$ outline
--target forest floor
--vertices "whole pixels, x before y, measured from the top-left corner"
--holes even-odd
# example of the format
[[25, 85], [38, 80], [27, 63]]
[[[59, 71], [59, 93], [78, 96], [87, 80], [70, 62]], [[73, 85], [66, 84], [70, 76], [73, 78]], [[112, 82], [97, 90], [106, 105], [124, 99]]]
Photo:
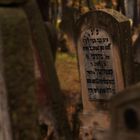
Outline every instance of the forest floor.
[[80, 82], [79, 77], [78, 66], [77, 61], [76, 54], [72, 54], [59, 52], [57, 53], [56, 62], [56, 69], [60, 84], [61, 89], [64, 96], [64, 103], [65, 103], [68, 115], [69, 121], [72, 122], [72, 117], [76, 111], [76, 108], [80, 101]]

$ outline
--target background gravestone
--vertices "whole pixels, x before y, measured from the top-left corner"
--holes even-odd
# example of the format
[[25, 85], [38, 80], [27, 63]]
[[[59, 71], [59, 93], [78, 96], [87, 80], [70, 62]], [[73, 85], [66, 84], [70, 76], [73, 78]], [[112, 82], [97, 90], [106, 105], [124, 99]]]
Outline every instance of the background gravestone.
[[117, 3], [117, 10], [121, 12], [125, 15], [132, 20], [133, 20], [133, 25], [136, 26], [140, 23], [140, 0], [118, 0]]
[[139, 123], [140, 117], [140, 83], [136, 84], [138, 85], [132, 86], [124, 90], [119, 94], [114, 97], [111, 101], [111, 111], [112, 117], [111, 121], [110, 138], [107, 139], [111, 140], [133, 140], [131, 139], [139, 140], [140, 138], [139, 130], [140, 128], [140, 121]]
[[[81, 118], [83, 131], [82, 133], [86, 135], [86, 129], [93, 130], [94, 135], [93, 138], [97, 139], [101, 139], [101, 137], [104, 137], [104, 132], [109, 128], [110, 122], [110, 118], [108, 110], [108, 103], [113, 95], [117, 92], [122, 90], [127, 86], [132, 84], [132, 66], [131, 43], [131, 39], [130, 24], [128, 19], [116, 11], [111, 9], [102, 10], [92, 11], [87, 13], [81, 17], [77, 23], [77, 44], [78, 56], [80, 72], [82, 93], [83, 107], [83, 113], [80, 118]], [[87, 135], [90, 136], [91, 134]]]
[[125, 15], [133, 21], [133, 25], [136, 26], [139, 24], [139, 0], [124, 0], [125, 10]]
[[[1, 90], [0, 95], [3, 99], [3, 102], [1, 102], [0, 107], [1, 112], [0, 115], [0, 128], [1, 126], [0, 132], [1, 140], [12, 140], [10, 139], [18, 140], [20, 139], [25, 140], [29, 139], [38, 140], [39, 138], [39, 133], [37, 121], [38, 117], [37, 106], [35, 91], [35, 83], [34, 64], [34, 60], [32, 48], [32, 42], [30, 33], [29, 26], [26, 16], [22, 9], [16, 8], [0, 8], [0, 35], [1, 33], [0, 40], [1, 64], [0, 68], [1, 76], [1, 89], [3, 88], [3, 91]], [[8, 120], [8, 114], [10, 114], [9, 122], [4, 122]], [[8, 105], [6, 104], [8, 99]]]
[[[47, 90], [47, 97], [49, 96], [51, 98], [48, 98], [50, 101], [51, 102], [49, 107], [50, 107], [52, 112], [50, 112], [54, 118], [55, 121], [54, 122], [55, 126], [54, 126], [57, 131], [58, 135], [60, 139], [69, 140], [73, 139], [72, 138], [72, 137], [66, 114], [66, 110], [65, 109], [63, 100], [62, 95], [60, 89], [58, 78], [56, 73], [52, 55], [49, 41], [48, 40], [48, 35], [46, 31], [45, 26], [43, 21], [37, 4], [35, 0], [30, 0], [22, 6], [28, 18], [30, 24], [31, 34], [32, 32], [32, 37], [34, 48], [37, 53], [39, 60], [41, 73], [43, 78], [43, 81], [45, 85], [48, 89]], [[47, 105], [45, 109], [46, 109], [48, 107]], [[47, 114], [49, 112], [45, 113]]]
[[125, 6], [125, 14], [127, 17], [132, 19], [133, 21], [134, 18], [134, 13], [135, 15], [134, 11], [135, 12], [134, 9], [135, 7], [136, 9], [137, 2], [136, 1], [138, 0], [124, 0]]

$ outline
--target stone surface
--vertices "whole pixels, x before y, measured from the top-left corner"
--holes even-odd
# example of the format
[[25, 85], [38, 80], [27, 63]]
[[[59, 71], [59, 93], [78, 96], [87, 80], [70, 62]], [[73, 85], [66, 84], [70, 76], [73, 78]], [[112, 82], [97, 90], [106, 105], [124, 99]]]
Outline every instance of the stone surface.
[[32, 42], [29, 27], [28, 21], [27, 21], [25, 13], [21, 9], [17, 8], [0, 8], [0, 50], [2, 51], [1, 55], [2, 59], [3, 72], [3, 76], [6, 88], [6, 91], [8, 99], [8, 110], [10, 114], [11, 125], [12, 135], [14, 140], [18, 140], [20, 139], [25, 140], [29, 139], [38, 140], [39, 138], [37, 119], [37, 107], [35, 95], [35, 86], [34, 63], [32, 46]]
[[137, 85], [130, 87], [123, 91], [112, 99], [111, 104], [111, 112], [112, 116], [111, 129], [110, 140], [133, 140], [131, 139], [139, 140], [140, 138], [139, 130], [140, 126], [140, 121], [139, 123], [140, 117], [140, 83], [137, 84]]
[[89, 96], [89, 100], [108, 100], [115, 92], [115, 77], [113, 67], [113, 62], [112, 64], [113, 58], [113, 48], [112, 50], [113, 44], [112, 40], [109, 35], [105, 30], [97, 28], [94, 29], [94, 30], [91, 28], [82, 32], [81, 38], [82, 42], [83, 49], [85, 62], [85, 67], [86, 75], [87, 85]]
[[97, 112], [99, 111], [94, 111], [94, 112], [87, 114], [80, 114], [80, 119], [81, 123], [80, 128], [80, 140], [94, 140], [92, 139], [100, 140], [104, 140], [104, 139], [106, 140], [110, 126], [110, 117], [108, 111], [103, 111]]

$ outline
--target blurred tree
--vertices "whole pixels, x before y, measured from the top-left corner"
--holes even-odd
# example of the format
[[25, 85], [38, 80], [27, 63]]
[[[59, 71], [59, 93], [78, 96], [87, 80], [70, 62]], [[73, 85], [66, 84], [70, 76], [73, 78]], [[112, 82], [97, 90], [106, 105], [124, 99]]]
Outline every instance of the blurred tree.
[[58, 0], [51, 0], [50, 3], [50, 18], [51, 24], [52, 22], [55, 26], [57, 22], [58, 12], [59, 4]]
[[41, 14], [44, 21], [49, 21], [50, 19], [49, 11], [50, 7], [49, 9], [50, 3], [51, 0], [37, 0], [37, 4], [38, 3]]
[[87, 0], [87, 5], [90, 11], [91, 10], [95, 8], [94, 5], [93, 0]]
[[117, 5], [116, 10], [119, 11], [121, 11], [124, 15], [125, 13], [125, 9], [124, 0], [117, 0]]
[[112, 0], [105, 0], [106, 3], [105, 8], [112, 8]]

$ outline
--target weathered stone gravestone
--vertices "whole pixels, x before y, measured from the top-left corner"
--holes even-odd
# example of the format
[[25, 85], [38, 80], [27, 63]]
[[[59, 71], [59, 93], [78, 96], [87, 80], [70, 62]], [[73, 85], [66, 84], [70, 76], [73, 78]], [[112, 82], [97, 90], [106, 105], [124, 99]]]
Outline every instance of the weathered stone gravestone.
[[[83, 48], [84, 58], [85, 67], [86, 73], [85, 71], [87, 85], [88, 89], [89, 100], [108, 100], [115, 92], [115, 75], [113, 63], [113, 43], [111, 38], [110, 37], [110, 36], [105, 30], [98, 27], [99, 28], [93, 28], [91, 27], [83, 32], [81, 36]], [[122, 87], [119, 88], [123, 88], [123, 82], [122, 80], [124, 79], [121, 79], [122, 84], [119, 86], [122, 86]], [[119, 77], [122, 78], [122, 77], [123, 76]]]
[[139, 134], [140, 128], [140, 84], [138, 84], [134, 86], [127, 89], [123, 91], [112, 99], [111, 102], [111, 111], [112, 117], [111, 128], [111, 132], [109, 140], [140, 140], [140, 132]]
[[[25, 14], [23, 10], [19, 8], [9, 6], [8, 8], [0, 7], [0, 64], [0, 140], [16, 140], [23, 139], [21, 140], [30, 139], [36, 140], [39, 139], [39, 133], [37, 121], [38, 117], [37, 105], [35, 91], [35, 82], [34, 67], [34, 63], [33, 46], [29, 26], [28, 21]], [[1, 5], [1, 0], [0, 3]]]
[[132, 62], [131, 55], [131, 48], [130, 27], [130, 23], [126, 17], [117, 12], [113, 10], [100, 10], [98, 11], [90, 12], [85, 15], [79, 20], [78, 25], [78, 56], [79, 60], [80, 72], [82, 88], [82, 93], [84, 106], [84, 110], [89, 110], [89, 106], [85, 104], [89, 101], [91, 105], [93, 101], [107, 101], [117, 92], [123, 89], [132, 82], [131, 79], [132, 78], [131, 73]]
[[[77, 44], [79, 64], [80, 69], [81, 85], [82, 90], [83, 110], [83, 114], [81, 118], [83, 125], [83, 129], [86, 125], [87, 129], [89, 127], [97, 129], [101, 129], [99, 131], [105, 130], [105, 129], [109, 128], [109, 113], [106, 109], [108, 108], [108, 102], [115, 93], [123, 90], [126, 86], [130, 85], [132, 81], [131, 70], [132, 65], [131, 48], [130, 27], [130, 23], [128, 19], [119, 13], [113, 10], [109, 9], [107, 10], [101, 10], [90, 12], [81, 17], [77, 23], [78, 32], [77, 35]], [[100, 139], [102, 138], [97, 138], [100, 134], [95, 139]], [[96, 128], [94, 127], [96, 123]]]

